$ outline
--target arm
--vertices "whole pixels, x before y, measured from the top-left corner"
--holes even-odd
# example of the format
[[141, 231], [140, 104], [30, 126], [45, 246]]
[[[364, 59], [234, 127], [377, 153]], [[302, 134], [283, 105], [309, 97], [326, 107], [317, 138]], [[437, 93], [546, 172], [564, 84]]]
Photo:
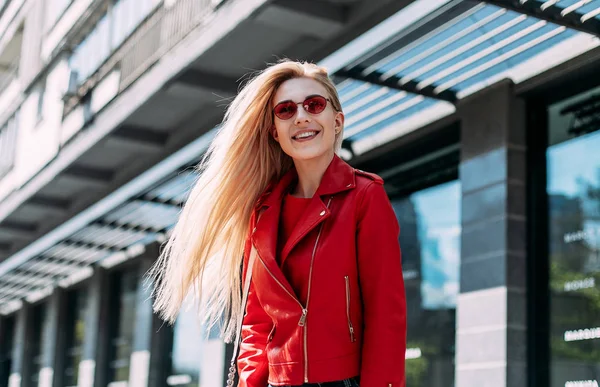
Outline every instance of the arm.
[[[273, 322], [263, 308], [255, 292], [254, 285], [254, 281], [250, 281], [244, 317], [242, 322], [241, 339], [239, 350], [239, 355], [237, 360], [239, 380], [238, 387], [266, 387], [268, 383], [268, 361], [266, 351], [266, 347], [269, 333], [273, 327]], [[242, 282], [244, 282], [246, 277], [248, 265], [248, 260], [251, 253], [252, 247], [251, 235], [249, 233], [244, 248], [244, 258], [242, 274]], [[254, 228], [257, 213], [253, 213], [250, 222], [250, 231]]]
[[401, 254], [398, 240], [399, 226], [393, 209], [381, 183], [374, 180], [364, 191], [358, 210], [357, 246], [359, 277], [364, 309], [364, 326], [361, 371], [361, 387], [405, 387], [406, 316], [406, 302], [401, 262]]
[[240, 346], [240, 353], [238, 358], [239, 382], [239, 387], [266, 387], [268, 383], [268, 361], [266, 351], [266, 346], [269, 333], [273, 327], [273, 323], [271, 319], [264, 311], [254, 291], [253, 283], [251, 282], [248, 296], [246, 312], [243, 320], [242, 331], [242, 340]]

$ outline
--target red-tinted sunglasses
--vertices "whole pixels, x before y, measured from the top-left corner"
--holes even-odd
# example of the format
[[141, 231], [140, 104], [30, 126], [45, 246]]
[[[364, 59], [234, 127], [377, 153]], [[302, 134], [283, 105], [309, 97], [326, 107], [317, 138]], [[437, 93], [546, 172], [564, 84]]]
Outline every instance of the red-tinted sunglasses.
[[293, 117], [297, 112], [299, 104], [301, 104], [306, 112], [313, 115], [319, 114], [325, 110], [328, 101], [331, 102], [328, 98], [318, 95], [313, 95], [307, 97], [303, 102], [297, 103], [291, 100], [279, 102], [273, 109], [273, 114], [282, 120], [287, 120]]

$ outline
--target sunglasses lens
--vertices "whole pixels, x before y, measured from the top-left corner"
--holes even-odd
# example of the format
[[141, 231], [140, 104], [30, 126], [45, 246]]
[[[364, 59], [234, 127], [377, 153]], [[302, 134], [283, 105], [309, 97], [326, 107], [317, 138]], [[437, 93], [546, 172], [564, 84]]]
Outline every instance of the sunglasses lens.
[[275, 106], [274, 110], [274, 114], [279, 118], [283, 120], [286, 120], [292, 117], [296, 113], [297, 109], [297, 105], [294, 103], [290, 101], [286, 102], [283, 102]]
[[325, 107], [326, 109], [327, 101], [325, 97], [319, 96], [315, 96], [308, 98], [304, 101], [303, 106], [306, 111], [311, 114], [318, 114], [324, 111]]

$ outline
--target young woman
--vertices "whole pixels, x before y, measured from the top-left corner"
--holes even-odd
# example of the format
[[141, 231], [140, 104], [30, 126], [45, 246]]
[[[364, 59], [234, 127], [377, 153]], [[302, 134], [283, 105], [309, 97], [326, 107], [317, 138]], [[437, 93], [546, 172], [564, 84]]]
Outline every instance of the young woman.
[[[284, 61], [265, 69], [245, 86], [229, 107], [222, 125], [200, 167], [200, 176], [152, 273], [157, 282], [155, 308], [166, 319], [174, 321], [184, 299], [191, 291], [200, 304], [202, 315], [210, 325], [220, 321], [225, 339], [238, 340], [235, 323], [242, 323], [238, 365], [240, 387], [319, 385], [332, 381], [330, 386], [401, 387], [405, 386], [406, 304], [398, 240], [399, 226], [380, 177], [352, 168], [337, 156], [343, 136], [344, 116], [336, 89], [324, 69], [313, 64]], [[254, 256], [244, 309], [242, 286], [251, 257]]]

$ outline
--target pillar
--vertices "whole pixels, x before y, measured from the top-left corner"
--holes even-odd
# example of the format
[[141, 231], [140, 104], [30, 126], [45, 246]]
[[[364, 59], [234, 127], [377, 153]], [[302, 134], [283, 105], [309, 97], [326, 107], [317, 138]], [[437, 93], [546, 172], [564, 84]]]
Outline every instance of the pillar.
[[457, 312], [456, 387], [527, 387], [526, 352], [527, 348], [526, 323], [526, 159], [525, 107], [523, 101], [514, 96], [514, 86], [511, 81], [501, 81], [485, 90], [467, 98], [457, 106], [461, 122], [461, 147], [460, 178], [462, 190], [461, 276]]

